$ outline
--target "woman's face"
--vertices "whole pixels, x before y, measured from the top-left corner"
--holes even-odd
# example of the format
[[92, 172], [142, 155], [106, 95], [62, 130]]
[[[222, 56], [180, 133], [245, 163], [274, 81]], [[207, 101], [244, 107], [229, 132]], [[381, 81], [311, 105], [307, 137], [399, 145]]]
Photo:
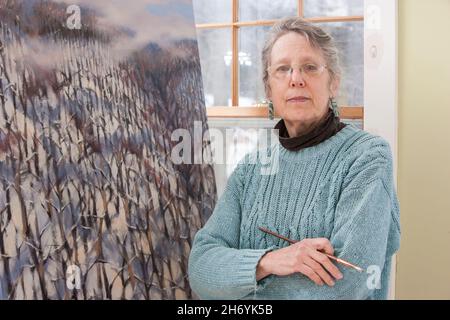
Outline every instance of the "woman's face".
[[272, 100], [275, 110], [285, 122], [290, 123], [300, 122], [307, 125], [312, 124], [318, 121], [324, 116], [327, 111], [329, 98], [336, 96], [339, 80], [330, 81], [330, 75], [326, 68], [320, 73], [313, 76], [300, 72], [298, 68], [294, 68], [291, 75], [288, 74], [285, 78], [274, 77], [273, 71], [279, 66], [300, 66], [311, 63], [317, 66], [322, 66], [327, 64], [320, 50], [312, 47], [304, 36], [294, 32], [290, 32], [279, 38], [275, 43], [272, 49], [270, 59], [269, 84], [270, 89], [269, 98]]

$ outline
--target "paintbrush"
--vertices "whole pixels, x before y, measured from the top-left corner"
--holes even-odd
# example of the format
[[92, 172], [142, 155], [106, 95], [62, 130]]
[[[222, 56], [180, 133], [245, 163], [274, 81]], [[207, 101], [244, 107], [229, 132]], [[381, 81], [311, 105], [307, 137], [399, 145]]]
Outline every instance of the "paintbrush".
[[[354, 268], [356, 270], [360, 272], [363, 272], [363, 269], [351, 263], [336, 257], [322, 252], [324, 254], [329, 258], [348, 267]], [[262, 227], [259, 227], [259, 230], [286, 241], [292, 244], [293, 244], [299, 241], [293, 240], [292, 240], [276, 233]]]

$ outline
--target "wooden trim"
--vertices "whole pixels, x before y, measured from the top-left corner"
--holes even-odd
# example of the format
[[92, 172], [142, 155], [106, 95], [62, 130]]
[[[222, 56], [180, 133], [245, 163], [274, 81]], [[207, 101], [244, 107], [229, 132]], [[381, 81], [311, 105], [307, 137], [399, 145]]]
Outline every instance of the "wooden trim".
[[346, 106], [344, 107], [340, 107], [339, 110], [340, 114], [340, 118], [344, 119], [355, 120], [364, 120], [364, 107], [362, 106]]
[[298, 2], [297, 13], [299, 17], [303, 17], [304, 15], [304, 5], [303, 0], [298, 0]]
[[196, 24], [196, 28], [199, 29], [219, 28], [229, 28], [233, 26], [233, 23], [204, 23], [200, 24]]
[[239, 0], [232, 0], [232, 19], [233, 23], [232, 28], [232, 61], [231, 82], [232, 80], [231, 87], [232, 91], [231, 95], [232, 101], [232, 106], [239, 106], [239, 89], [238, 85], [239, 81], [239, 50], [238, 45], [239, 35], [238, 31], [239, 31], [238, 27], [235, 25], [239, 18]]
[[244, 21], [235, 23], [236, 26], [240, 27], [244, 27], [251, 26], [249, 27], [256, 26], [270, 26], [274, 24], [280, 20], [260, 20], [256, 21]]
[[[268, 107], [242, 106], [236, 107], [206, 107], [208, 117], [219, 118], [269, 118]], [[364, 118], [364, 108], [361, 106], [347, 106], [340, 108], [340, 114], [342, 119], [363, 120]], [[277, 114], [274, 115], [277, 117]]]
[[234, 23], [239, 21], [239, 0], [232, 0], [232, 22]]
[[305, 18], [305, 20], [315, 23], [324, 22], [349, 22], [360, 21], [364, 21], [364, 16], [346, 16], [344, 17], [319, 17], [309, 18]]
[[235, 106], [233, 107], [206, 107], [208, 117], [229, 118], [234, 118], [232, 117], [241, 118], [246, 118], [250, 117], [261, 118], [268, 118], [268, 107], [249, 107]]
[[[276, 19], [272, 20], [244, 21], [238, 21], [231, 23], [214, 23], [200, 24], [196, 24], [196, 28], [200, 29], [219, 28], [241, 27], [252, 26], [268, 26], [272, 25], [278, 21], [280, 21]], [[323, 17], [305, 18], [305, 20], [315, 23], [330, 22], [345, 22], [360, 21], [364, 21], [364, 16], [338, 16], [334, 17]], [[234, 0], [232, 1], [238, 1]]]

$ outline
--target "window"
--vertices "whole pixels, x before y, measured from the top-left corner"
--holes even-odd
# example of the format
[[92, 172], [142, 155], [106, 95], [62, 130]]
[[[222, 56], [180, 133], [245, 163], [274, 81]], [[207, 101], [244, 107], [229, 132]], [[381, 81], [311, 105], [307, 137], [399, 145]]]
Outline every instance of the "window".
[[321, 26], [334, 36], [341, 53], [341, 64], [344, 71], [338, 103], [342, 108], [341, 114], [343, 119], [363, 119], [363, 82], [364, 58], [363, 39], [364, 29], [363, 25], [364, 1], [360, 0], [193, 0], [203, 78], [206, 106], [209, 117], [258, 117], [267, 117], [268, 113], [267, 107], [262, 104], [265, 98], [262, 80], [261, 53], [267, 30], [279, 19], [291, 16], [301, 16]]

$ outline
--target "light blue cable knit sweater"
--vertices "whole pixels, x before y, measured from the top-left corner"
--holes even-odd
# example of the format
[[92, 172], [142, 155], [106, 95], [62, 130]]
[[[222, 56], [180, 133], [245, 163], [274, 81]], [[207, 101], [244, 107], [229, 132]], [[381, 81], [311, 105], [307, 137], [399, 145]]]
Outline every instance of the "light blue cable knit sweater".
[[[272, 149], [279, 148], [278, 172], [269, 175], [261, 169], [263, 165], [249, 161], [252, 155], [246, 155], [229, 178], [226, 189], [217, 204], [211, 217], [195, 237], [189, 260], [189, 277], [191, 288], [201, 299], [387, 299], [392, 254], [398, 250], [400, 241], [399, 206], [394, 186], [392, 159], [389, 144], [380, 137], [369, 134], [351, 125], [348, 125], [335, 135], [319, 144], [296, 152], [286, 150], [277, 142]], [[289, 243], [257, 230], [260, 225], [289, 238], [297, 240], [322, 237], [330, 240], [337, 256], [364, 268], [364, 274], [336, 263], [345, 278], [336, 281], [335, 287], [318, 286], [301, 273], [283, 277], [272, 275], [256, 282], [256, 267], [260, 259], [267, 251], [288, 246]], [[377, 285], [377, 270], [381, 278]]]

